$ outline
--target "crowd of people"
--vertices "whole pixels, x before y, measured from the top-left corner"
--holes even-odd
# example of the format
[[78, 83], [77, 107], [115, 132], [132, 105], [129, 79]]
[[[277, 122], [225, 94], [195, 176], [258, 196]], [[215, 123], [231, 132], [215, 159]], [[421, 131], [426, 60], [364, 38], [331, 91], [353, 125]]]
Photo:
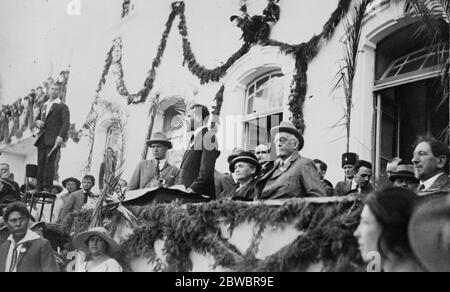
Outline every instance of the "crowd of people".
[[40, 85], [35, 88], [31, 89], [29, 93], [23, 98], [18, 98], [14, 103], [1, 105], [0, 112], [0, 143], [10, 143], [13, 136], [20, 139], [26, 130], [34, 131], [37, 127], [35, 122], [44, 105], [48, 100], [51, 86], [56, 83], [60, 90], [59, 95], [63, 100], [66, 93], [67, 83], [69, 76], [69, 71], [61, 71], [59, 77], [55, 80], [54, 78], [50, 77]]
[[[220, 173], [215, 169], [216, 161], [220, 154], [214, 130], [208, 126], [210, 112], [204, 105], [195, 104], [188, 112], [190, 136], [180, 168], [168, 163], [167, 152], [173, 148], [172, 142], [161, 132], [155, 133], [147, 143], [152, 153], [152, 159], [143, 161], [138, 164], [128, 183], [122, 179], [118, 186], [118, 192], [152, 188], [182, 186], [186, 195], [197, 194], [215, 200], [253, 201], [278, 200], [313, 197], [334, 197], [355, 196], [363, 199], [365, 205], [361, 215], [361, 222], [354, 234], [359, 244], [362, 258], [370, 263], [372, 253], [380, 253], [383, 271], [423, 271], [436, 269], [428, 260], [429, 254], [422, 255], [421, 242], [443, 236], [436, 231], [434, 237], [426, 235], [429, 229], [423, 229], [424, 219], [429, 220], [428, 213], [436, 209], [430, 206], [416, 218], [415, 210], [433, 201], [446, 199], [450, 185], [449, 171], [450, 151], [449, 146], [430, 137], [418, 139], [411, 162], [396, 157], [389, 162], [386, 171], [390, 181], [389, 185], [380, 187], [373, 183], [372, 163], [360, 159], [356, 153], [346, 153], [342, 155], [342, 168], [345, 179], [334, 186], [325, 179], [328, 165], [320, 159], [310, 159], [300, 155], [304, 145], [304, 137], [290, 122], [284, 121], [270, 131], [275, 150], [266, 145], [259, 145], [251, 151], [236, 148], [228, 158], [229, 173]], [[4, 163], [0, 165], [0, 203], [4, 221], [2, 230], [8, 234], [0, 248], [0, 270], [11, 271], [54, 271], [56, 259], [48, 244], [31, 229], [41, 227], [42, 213], [36, 221], [37, 212], [29, 212], [28, 206], [21, 202], [24, 196], [9, 169], [9, 165]], [[34, 191], [55, 194], [58, 199], [54, 214], [50, 214], [50, 221], [61, 222], [71, 213], [84, 208], [92, 209], [97, 206], [99, 195], [92, 192], [97, 180], [91, 175], [85, 175], [81, 181], [73, 177], [65, 179], [61, 186], [53, 182], [53, 173], [46, 175], [48, 167], [39, 165], [49, 163], [48, 153], [58, 142], [58, 138], [66, 138], [64, 119], [52, 120], [47, 118], [44, 122], [56, 125], [43, 124], [38, 127], [44, 130], [43, 136], [54, 129], [55, 133], [42, 145], [36, 144], [39, 153], [44, 145], [46, 159], [38, 160], [38, 177]], [[105, 229], [95, 229], [76, 237], [73, 244], [91, 255], [80, 270], [85, 271], [121, 271], [121, 266], [111, 258], [111, 253], [119, 248]], [[98, 181], [102, 190], [116, 171], [117, 165], [113, 149], [107, 148], [101, 166]], [[40, 261], [40, 266], [21, 267], [14, 259], [18, 249], [25, 245], [39, 253], [44, 253], [40, 258], [34, 253], [31, 260]], [[50, 88], [50, 102], [56, 99], [58, 87]], [[447, 206], [447, 213], [441, 211], [440, 215], [448, 219], [448, 203], [443, 202], [438, 207]], [[53, 260], [42, 261], [45, 255], [52, 255]], [[448, 235], [443, 244], [450, 248]], [[277, 159], [271, 159], [273, 150]], [[415, 226], [409, 226], [414, 217]], [[28, 184], [24, 191], [31, 191]], [[57, 104], [52, 111], [59, 109]]]

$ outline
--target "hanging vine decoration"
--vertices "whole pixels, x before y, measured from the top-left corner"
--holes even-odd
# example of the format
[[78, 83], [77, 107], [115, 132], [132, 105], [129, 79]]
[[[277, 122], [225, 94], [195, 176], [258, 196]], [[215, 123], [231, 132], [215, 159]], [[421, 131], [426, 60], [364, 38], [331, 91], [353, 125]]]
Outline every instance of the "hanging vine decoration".
[[[121, 243], [124, 258], [123, 262], [128, 262], [144, 257], [155, 264], [161, 260], [156, 256], [155, 243], [158, 239], [164, 241], [165, 264], [159, 265], [165, 271], [186, 272], [192, 270], [191, 251], [211, 255], [215, 261], [215, 265], [239, 272], [269, 272], [306, 271], [311, 264], [323, 263], [323, 271], [364, 271], [364, 266], [353, 233], [359, 223], [360, 213], [363, 205], [361, 198], [349, 197], [339, 202], [313, 203], [307, 199], [291, 200], [280, 206], [270, 206], [262, 204], [250, 204], [225, 200], [205, 204], [183, 205], [177, 203], [138, 207], [131, 207], [130, 211], [138, 218], [141, 227], [135, 228], [133, 234]], [[258, 246], [263, 237], [264, 227], [282, 228], [288, 224], [295, 224], [295, 228], [301, 233], [293, 242], [263, 260], [257, 259]], [[254, 236], [245, 255], [241, 254], [236, 248], [220, 235], [220, 222], [228, 226], [231, 236], [236, 227], [249, 222], [257, 222]], [[59, 230], [62, 238], [65, 233], [73, 235], [88, 230], [93, 211], [70, 214]]]
[[[279, 21], [280, 11], [277, 0], [268, 0], [268, 4], [262, 15], [250, 17], [247, 11], [246, 1], [242, 1], [241, 9], [241, 17], [233, 16], [231, 20], [246, 20], [250, 22], [240, 24], [244, 30], [244, 43], [241, 48], [228, 59], [224, 64], [213, 69], [209, 69], [199, 64], [192, 50], [188, 35], [185, 13], [185, 4], [181, 1], [172, 3], [172, 10], [166, 23], [166, 28], [163, 34], [155, 57], [143, 87], [137, 94], [130, 94], [125, 85], [123, 79], [124, 74], [120, 57], [117, 62], [117, 88], [120, 94], [126, 97], [129, 104], [135, 104], [145, 102], [153, 86], [156, 75], [156, 71], [160, 64], [166, 47], [168, 37], [172, 27], [174, 19], [178, 15], [180, 19], [178, 27], [182, 39], [184, 62], [192, 74], [199, 78], [201, 84], [220, 81], [234, 63], [248, 53], [252, 45], [257, 43], [266, 46], [278, 46], [282, 52], [295, 56], [296, 69], [289, 99], [289, 108], [292, 113], [292, 121], [299, 130], [304, 131], [306, 126], [303, 117], [303, 107], [307, 92], [307, 72], [309, 62], [317, 55], [321, 41], [328, 40], [332, 37], [337, 26], [350, 8], [352, 0], [339, 0], [338, 6], [325, 24], [321, 33], [313, 37], [310, 41], [297, 45], [293, 45], [269, 39], [270, 29], [267, 24]], [[106, 77], [113, 62], [114, 45], [109, 51], [99, 85], [97, 89], [97, 94], [100, 92], [106, 81]], [[252, 20], [256, 23], [251, 24]]]

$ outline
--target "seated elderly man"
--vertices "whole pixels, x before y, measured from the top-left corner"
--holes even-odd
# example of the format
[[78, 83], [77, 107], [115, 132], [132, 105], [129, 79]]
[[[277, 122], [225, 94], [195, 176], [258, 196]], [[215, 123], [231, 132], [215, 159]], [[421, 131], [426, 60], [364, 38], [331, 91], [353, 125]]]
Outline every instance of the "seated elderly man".
[[304, 140], [302, 134], [289, 122], [282, 122], [279, 127], [274, 127], [271, 131], [272, 137], [275, 137], [274, 141], [278, 158], [273, 169], [259, 180], [256, 184], [256, 196], [258, 200], [281, 199], [286, 199], [306, 197], [319, 197], [326, 196], [325, 190], [323, 189], [319, 174], [315, 165], [311, 159], [301, 157], [299, 153], [303, 148], [304, 144]]
[[218, 197], [218, 199], [222, 199], [226, 198], [234, 200], [247, 201], [253, 201], [255, 196], [255, 190], [256, 178], [259, 174], [261, 170], [261, 166], [258, 162], [256, 157], [253, 153], [249, 152], [243, 152], [233, 159], [230, 165], [230, 172], [234, 173], [237, 183], [231, 185], [222, 192]]
[[172, 187], [178, 179], [180, 172], [178, 168], [169, 164], [166, 159], [167, 151], [172, 148], [172, 143], [169, 141], [164, 133], [159, 132], [154, 134], [151, 140], [147, 141], [147, 145], [151, 148], [154, 159], [140, 162], [135, 171], [129, 183], [128, 190], [133, 190], [158, 187]]

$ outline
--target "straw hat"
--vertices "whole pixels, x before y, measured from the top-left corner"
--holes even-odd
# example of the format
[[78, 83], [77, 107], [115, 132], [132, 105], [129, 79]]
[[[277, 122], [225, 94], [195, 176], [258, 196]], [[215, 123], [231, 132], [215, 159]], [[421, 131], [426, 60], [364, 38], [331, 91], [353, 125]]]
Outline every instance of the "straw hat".
[[413, 165], [398, 165], [395, 172], [388, 178], [393, 182], [398, 179], [408, 179], [418, 182], [420, 181], [415, 177]]
[[113, 254], [119, 251], [120, 247], [116, 241], [111, 237], [109, 233], [105, 228], [101, 227], [98, 227], [94, 228], [89, 230], [89, 231], [78, 234], [73, 240], [73, 245], [77, 248], [86, 252], [90, 251], [86, 243], [89, 238], [93, 236], [97, 236], [103, 239], [108, 245], [108, 253]]
[[411, 247], [419, 261], [423, 264], [426, 269], [431, 272], [450, 272], [450, 196], [444, 197], [436, 197], [427, 201], [418, 207], [411, 220], [409, 226], [409, 235]]

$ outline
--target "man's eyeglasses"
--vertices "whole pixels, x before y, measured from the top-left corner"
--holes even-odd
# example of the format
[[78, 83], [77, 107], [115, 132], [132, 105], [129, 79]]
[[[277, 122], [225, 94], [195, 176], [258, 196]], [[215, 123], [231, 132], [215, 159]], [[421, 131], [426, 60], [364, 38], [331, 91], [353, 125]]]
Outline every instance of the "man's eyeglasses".
[[256, 155], [269, 154], [269, 151], [258, 151], [260, 152], [256, 152]]

